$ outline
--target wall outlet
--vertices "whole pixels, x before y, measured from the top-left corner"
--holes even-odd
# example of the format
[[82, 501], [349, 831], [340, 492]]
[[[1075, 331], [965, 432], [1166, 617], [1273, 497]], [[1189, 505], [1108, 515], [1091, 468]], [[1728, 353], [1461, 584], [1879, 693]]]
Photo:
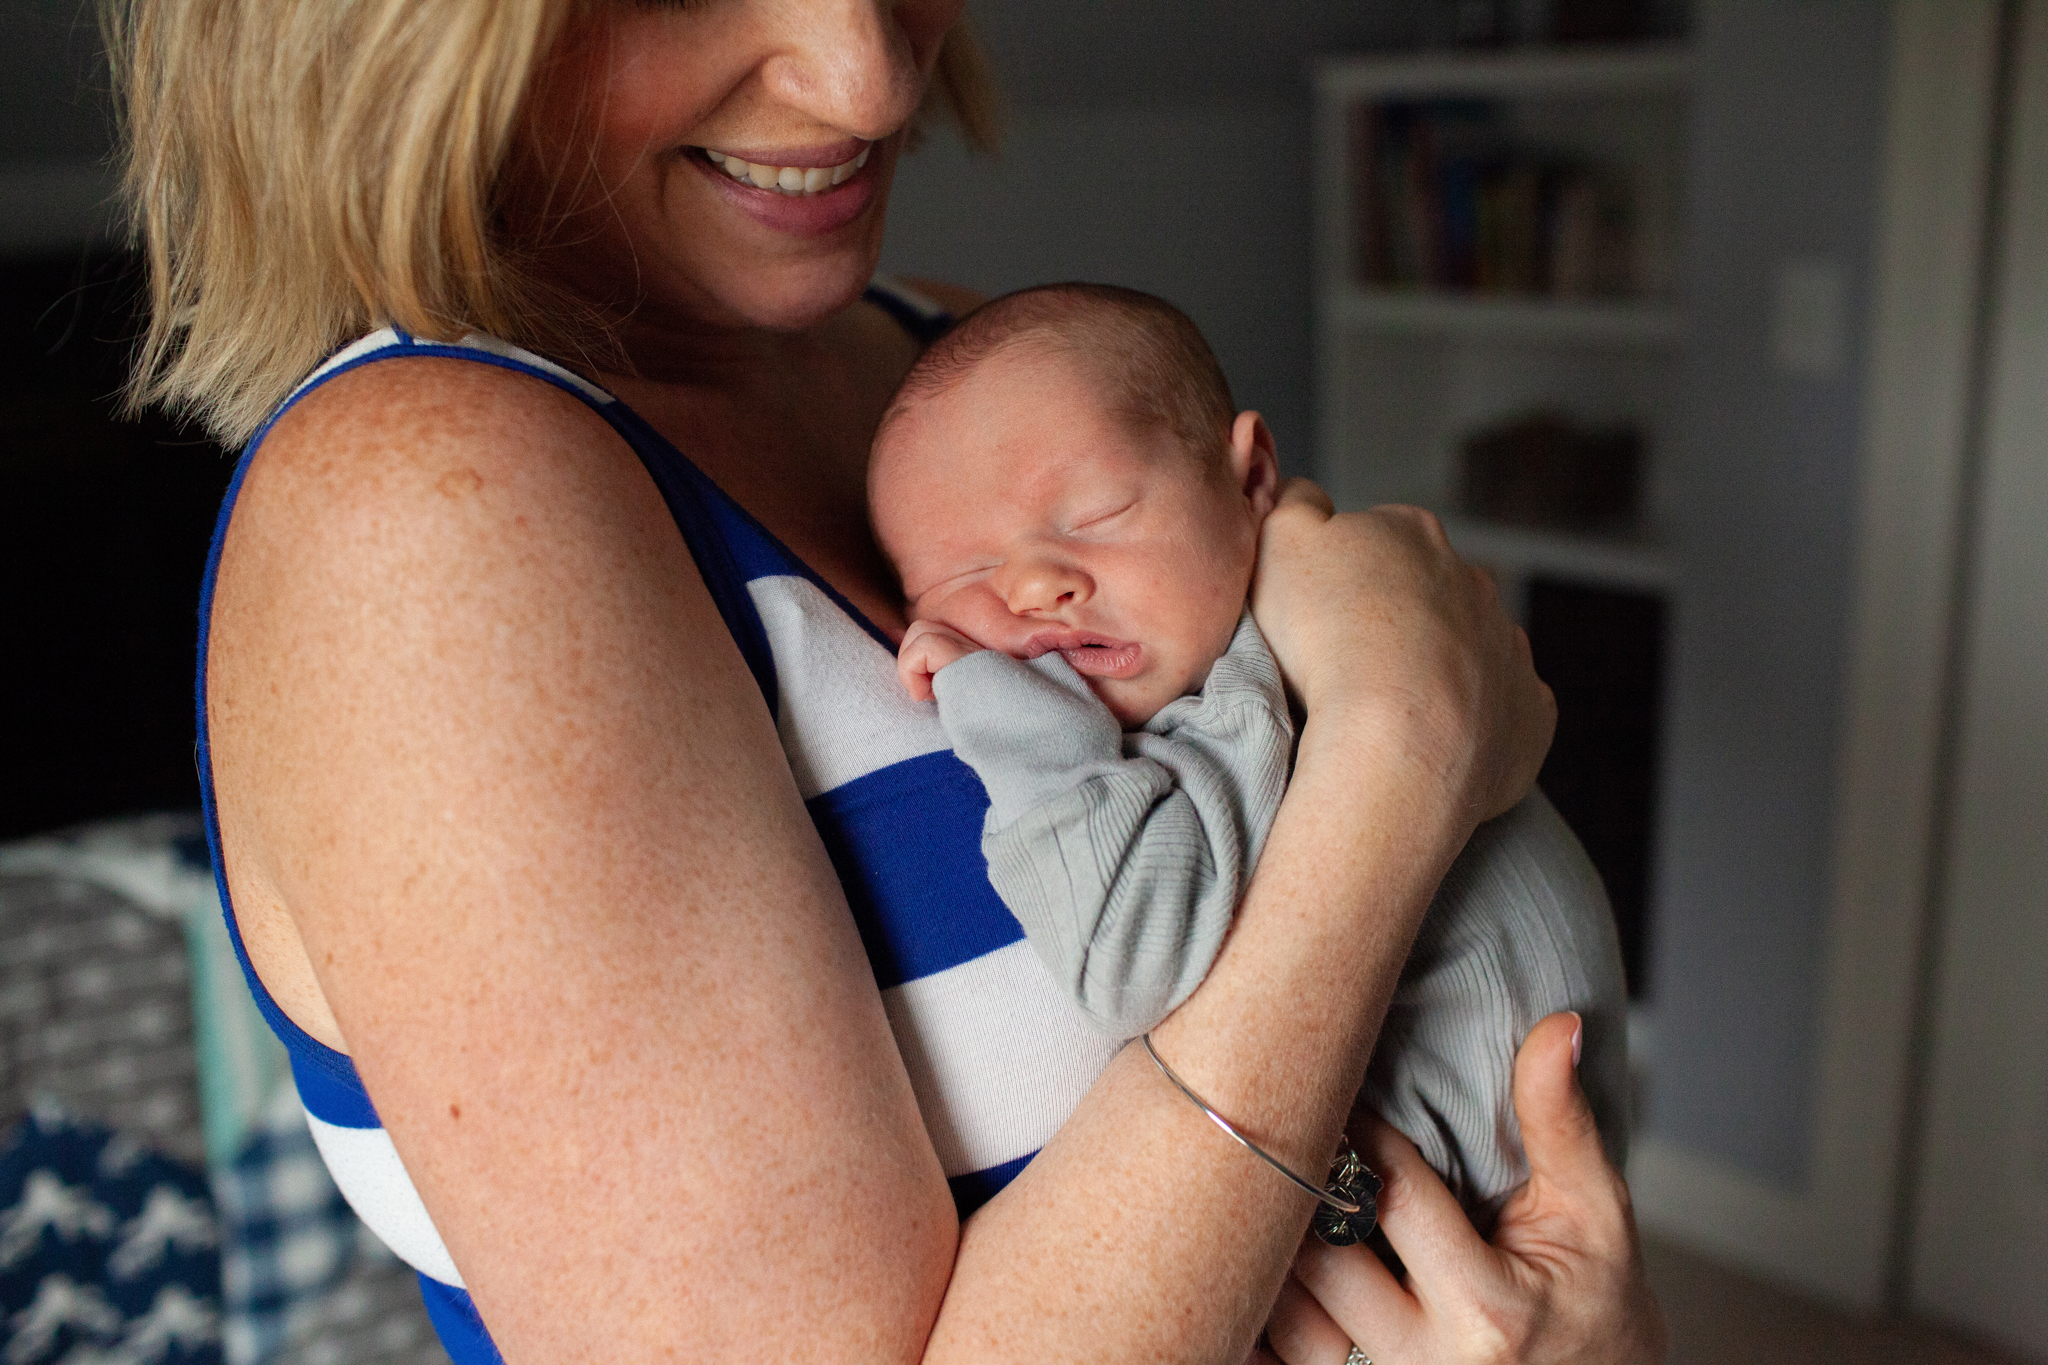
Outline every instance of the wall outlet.
[[1798, 258], [1781, 261], [1776, 270], [1772, 290], [1771, 351], [1773, 367], [1784, 374], [1825, 380], [1840, 377], [1846, 358], [1846, 277], [1840, 262], [1829, 258]]

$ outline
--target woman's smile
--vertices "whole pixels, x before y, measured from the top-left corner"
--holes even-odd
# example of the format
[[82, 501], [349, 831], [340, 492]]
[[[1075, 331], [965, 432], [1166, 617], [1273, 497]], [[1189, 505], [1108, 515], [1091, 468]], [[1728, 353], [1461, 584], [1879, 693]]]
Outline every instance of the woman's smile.
[[859, 219], [875, 202], [888, 159], [874, 157], [878, 142], [850, 138], [812, 150], [693, 148], [683, 157], [724, 199], [764, 227], [793, 237], [810, 238], [825, 236]]
[[860, 143], [858, 152], [834, 164], [817, 159], [817, 154], [799, 157], [787, 154], [752, 156], [710, 148], [700, 149], [707, 160], [737, 182], [790, 196], [801, 195], [813, 196], [844, 183], [868, 163], [874, 143]]

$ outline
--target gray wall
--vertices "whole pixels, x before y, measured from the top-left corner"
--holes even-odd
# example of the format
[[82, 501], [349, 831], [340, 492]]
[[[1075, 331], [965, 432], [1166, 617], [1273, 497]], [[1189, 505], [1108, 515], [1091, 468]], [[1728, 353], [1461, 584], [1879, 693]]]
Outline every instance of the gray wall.
[[1289, 473], [1307, 473], [1310, 457], [1310, 329], [1306, 117], [1302, 109], [1282, 105], [1211, 108], [1018, 109], [1000, 162], [969, 158], [950, 136], [933, 138], [898, 174], [885, 269], [946, 279], [993, 293], [1048, 280], [1082, 279], [1131, 285], [1166, 297], [1187, 311], [1205, 331], [1231, 381], [1237, 403], [1266, 413]]
[[110, 127], [101, 44], [90, 0], [0, 0], [0, 252], [31, 252], [69, 248], [105, 230], [112, 184], [104, 164], [110, 147]]
[[[1706, 0], [1697, 7], [1698, 72], [1687, 289], [1690, 330], [1687, 435], [1675, 491], [1681, 541], [1652, 972], [1658, 1043], [1648, 1126], [1664, 1136], [1791, 1187], [1804, 1177], [1813, 1093], [1822, 939], [1829, 900], [1834, 776], [1852, 589], [1863, 330], [1883, 118], [1887, 8], [1880, 0]], [[1768, 343], [1773, 272], [1784, 259], [1818, 257], [1838, 261], [1848, 282], [1848, 350], [1837, 378], [1792, 377], [1773, 370]]]
[[90, 0], [0, 0], [0, 165], [94, 160], [105, 155], [110, 143], [103, 96], [107, 81], [98, 59], [102, 49]]

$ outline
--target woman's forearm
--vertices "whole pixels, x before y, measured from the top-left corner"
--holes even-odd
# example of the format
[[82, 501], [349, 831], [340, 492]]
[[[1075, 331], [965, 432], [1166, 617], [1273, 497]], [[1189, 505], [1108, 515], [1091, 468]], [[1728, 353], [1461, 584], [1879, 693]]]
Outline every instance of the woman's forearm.
[[[1134, 1047], [1126, 1047], [1061, 1131], [1016, 1181], [967, 1225], [927, 1361], [1029, 1359], [1241, 1361], [1266, 1316], [1307, 1222], [1312, 1201], [1219, 1132]], [[1447, 784], [1374, 739], [1364, 723], [1323, 722], [1306, 729], [1296, 773], [1229, 941], [1201, 989], [1153, 1033], [1158, 1050], [1201, 1095], [1291, 1167], [1317, 1180], [1326, 1169], [1416, 928], [1441, 875], [1468, 834]]]

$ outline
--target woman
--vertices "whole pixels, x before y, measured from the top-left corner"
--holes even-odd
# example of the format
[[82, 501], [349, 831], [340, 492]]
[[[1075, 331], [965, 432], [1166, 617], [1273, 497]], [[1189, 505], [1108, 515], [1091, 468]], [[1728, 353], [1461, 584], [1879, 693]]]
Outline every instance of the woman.
[[[228, 438], [247, 438], [324, 353], [388, 321], [268, 419], [224, 512], [202, 638], [202, 763], [225, 898], [327, 1154], [360, 1210], [413, 1260], [457, 1359], [1243, 1359], [1277, 1300], [1270, 1342], [1285, 1360], [1639, 1359], [1655, 1342], [1623, 1194], [1574, 1102], [1567, 1020], [1534, 1036], [1524, 1086], [1537, 1182], [1487, 1250], [1394, 1138], [1368, 1139], [1391, 1180], [1385, 1224], [1415, 1276], [1405, 1290], [1368, 1258], [1316, 1250], [1287, 1281], [1308, 1201], [1228, 1142], [1130, 1049], [1111, 1057], [1036, 1159], [962, 1225], [939, 1154], [977, 1114], [918, 1108], [922, 1023], [897, 1032], [820, 833], [819, 749], [845, 737], [805, 723], [804, 697], [866, 667], [858, 626], [900, 634], [900, 603], [861, 512], [865, 451], [876, 414], [916, 349], [900, 294], [865, 303], [891, 172], [933, 73], [971, 115], [976, 90], [954, 0], [355, 0], [134, 0], [116, 12], [136, 196], [157, 290], [136, 393], [197, 408]], [[1255, 608], [1309, 711], [1293, 787], [1224, 957], [1154, 1041], [1201, 1092], [1300, 1170], [1328, 1159], [1419, 914], [1472, 825], [1526, 791], [1549, 734], [1548, 698], [1488, 592], [1419, 514], [1337, 518], [1301, 487], [1268, 525]], [[806, 601], [787, 631], [761, 602], [769, 579]], [[992, 1017], [1021, 1006], [1004, 989], [970, 1002]], [[494, 331], [571, 367], [531, 359], [470, 330]], [[835, 844], [851, 886], [871, 867]]]

